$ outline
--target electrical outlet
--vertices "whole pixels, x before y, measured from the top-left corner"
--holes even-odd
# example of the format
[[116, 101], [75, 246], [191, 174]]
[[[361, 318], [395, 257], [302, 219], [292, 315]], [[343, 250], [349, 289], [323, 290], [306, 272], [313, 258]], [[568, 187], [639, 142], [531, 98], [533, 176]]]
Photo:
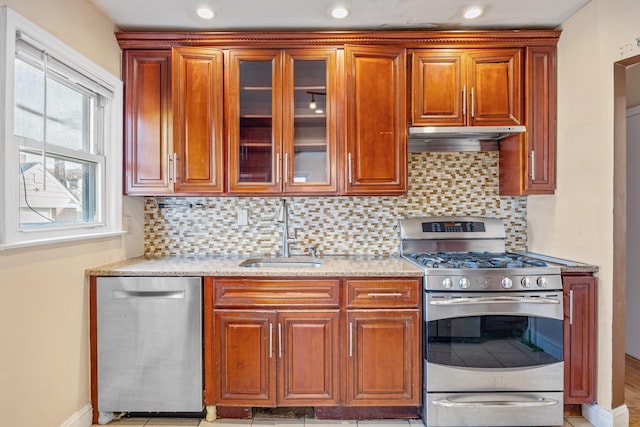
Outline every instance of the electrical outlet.
[[238, 221], [238, 225], [243, 226], [247, 226], [248, 224], [248, 210], [243, 208], [239, 208], [237, 211]]
[[133, 217], [130, 215], [125, 215], [124, 218], [124, 229], [127, 233], [131, 233], [132, 232], [133, 224]]

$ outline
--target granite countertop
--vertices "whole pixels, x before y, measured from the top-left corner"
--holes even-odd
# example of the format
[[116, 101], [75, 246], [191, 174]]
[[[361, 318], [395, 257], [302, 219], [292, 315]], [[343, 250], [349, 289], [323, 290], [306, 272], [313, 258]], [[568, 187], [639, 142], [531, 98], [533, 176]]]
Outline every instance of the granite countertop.
[[338, 276], [361, 277], [422, 277], [423, 273], [421, 269], [398, 257], [390, 256], [386, 257], [346, 256], [328, 256], [320, 257], [323, 263], [320, 267], [270, 267], [252, 268], [238, 266], [243, 261], [254, 257], [191, 257], [168, 256], [164, 257], [137, 257], [87, 269], [85, 274], [96, 276], [238, 276], [252, 277], [285, 276], [334, 277]]
[[520, 254], [545, 261], [548, 265], [560, 267], [562, 273], [594, 273], [599, 271], [598, 266], [588, 264], [545, 255], [529, 252], [519, 252]]

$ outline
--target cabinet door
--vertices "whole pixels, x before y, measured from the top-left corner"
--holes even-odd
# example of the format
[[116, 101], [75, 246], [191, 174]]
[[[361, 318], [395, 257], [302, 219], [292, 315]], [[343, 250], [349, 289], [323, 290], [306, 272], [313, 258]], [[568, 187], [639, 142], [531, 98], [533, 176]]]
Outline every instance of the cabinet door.
[[345, 177], [347, 194], [400, 194], [406, 191], [407, 162], [405, 100], [406, 87], [405, 82], [405, 49], [396, 47], [347, 46], [345, 50], [347, 79], [347, 141]]
[[276, 398], [276, 367], [274, 329], [276, 318], [275, 312], [254, 310], [249, 311], [235, 310], [214, 310], [214, 357], [215, 363], [217, 404], [245, 405], [256, 406], [275, 406]]
[[170, 152], [171, 131], [170, 112], [170, 74], [171, 50], [125, 50], [123, 54], [123, 73], [125, 102], [124, 113], [125, 138], [124, 163], [125, 172], [124, 183], [124, 193], [130, 195], [157, 195], [170, 194], [173, 190], [173, 183], [171, 179]]
[[460, 51], [430, 49], [414, 51], [412, 55], [412, 125], [461, 126], [466, 124], [466, 101], [465, 97], [466, 89], [463, 63], [464, 53]]
[[565, 382], [564, 404], [591, 403], [595, 401], [595, 360], [596, 324], [595, 313], [596, 301], [595, 278], [591, 276], [563, 276], [565, 318], [564, 323], [564, 344]]
[[223, 159], [223, 105], [222, 101], [223, 67], [222, 50], [207, 48], [179, 47], [174, 49], [172, 62], [173, 68], [174, 142], [176, 179], [175, 192], [219, 193], [223, 191], [224, 164]]
[[337, 145], [338, 133], [337, 119], [338, 115], [337, 56], [335, 49], [285, 50], [284, 58], [283, 129], [284, 147], [283, 170], [283, 190], [288, 193], [321, 193], [335, 194], [337, 190]]
[[278, 406], [319, 405], [336, 405], [339, 399], [338, 340], [338, 334], [339, 314], [338, 310], [331, 311], [327, 310], [315, 312], [311, 311], [302, 312], [286, 311], [278, 313], [278, 356]]
[[281, 54], [280, 50], [263, 50], [231, 49], [228, 54], [226, 72], [226, 110], [229, 150], [228, 170], [229, 192], [240, 193], [277, 193], [282, 191], [282, 160], [281, 143], [282, 139], [281, 112], [282, 87]]
[[347, 312], [347, 334], [348, 338], [346, 371], [347, 377], [346, 405], [384, 405], [389, 406], [398, 405], [403, 406], [419, 405], [421, 400], [420, 379], [421, 352], [420, 343], [420, 310], [354, 310]]
[[469, 108], [467, 121], [469, 125], [521, 125], [523, 120], [522, 109], [522, 67], [521, 63], [522, 49], [500, 49], [498, 50], [475, 51], [468, 53], [468, 102]]
[[526, 142], [528, 162], [528, 170], [525, 176], [525, 190], [527, 194], [553, 194], [555, 187], [556, 92], [555, 71], [555, 47], [528, 47], [526, 58], [526, 79], [527, 83], [526, 96], [527, 101]]
[[555, 45], [544, 47], [526, 47], [525, 72], [526, 89], [525, 93], [526, 111], [525, 124], [527, 131], [524, 135], [510, 137], [500, 141], [500, 178], [499, 187], [500, 195], [519, 195], [554, 194], [555, 187], [556, 164], [555, 160], [556, 142], [556, 72]]

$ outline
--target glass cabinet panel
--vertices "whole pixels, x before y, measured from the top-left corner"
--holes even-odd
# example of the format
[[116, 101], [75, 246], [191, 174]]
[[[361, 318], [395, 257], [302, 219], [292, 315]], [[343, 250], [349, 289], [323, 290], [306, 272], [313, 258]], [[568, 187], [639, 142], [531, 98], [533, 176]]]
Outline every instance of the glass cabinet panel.
[[334, 183], [334, 158], [335, 136], [331, 133], [336, 130], [332, 125], [335, 116], [334, 83], [335, 51], [328, 49], [326, 50], [286, 51], [285, 98], [289, 101], [285, 106], [285, 146], [284, 171], [286, 191], [322, 190], [329, 191]]
[[240, 128], [239, 183], [249, 183], [253, 182], [266, 183], [273, 181], [273, 164], [272, 160], [274, 152], [273, 127], [273, 91], [272, 84], [273, 78], [271, 61], [254, 61], [242, 60], [240, 64], [240, 111], [239, 124]]
[[314, 60], [295, 60], [294, 65], [294, 109], [293, 174], [291, 178], [294, 183], [301, 182], [325, 182], [327, 178], [327, 126], [326, 113], [327, 109], [326, 96], [326, 62]]
[[229, 140], [229, 191], [239, 193], [280, 193], [301, 194], [318, 193], [337, 194], [336, 164], [337, 160], [336, 92], [337, 64], [335, 48], [285, 50], [233, 49], [229, 51], [227, 88], [226, 97]]

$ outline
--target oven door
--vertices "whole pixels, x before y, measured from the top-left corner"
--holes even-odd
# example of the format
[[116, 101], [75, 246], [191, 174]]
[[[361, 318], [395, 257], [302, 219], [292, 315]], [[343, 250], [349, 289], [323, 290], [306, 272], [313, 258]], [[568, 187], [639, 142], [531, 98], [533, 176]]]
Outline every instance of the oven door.
[[480, 426], [542, 426], [563, 425], [563, 308], [561, 291], [546, 292], [461, 293], [430, 292], [425, 294], [424, 361], [424, 386], [423, 417], [426, 424], [432, 427], [445, 427], [469, 425]]
[[425, 292], [425, 324], [423, 329], [424, 359], [424, 384], [427, 392], [460, 392], [533, 391], [563, 391], [563, 315], [562, 292], [558, 291], [489, 293], [461, 292]]

